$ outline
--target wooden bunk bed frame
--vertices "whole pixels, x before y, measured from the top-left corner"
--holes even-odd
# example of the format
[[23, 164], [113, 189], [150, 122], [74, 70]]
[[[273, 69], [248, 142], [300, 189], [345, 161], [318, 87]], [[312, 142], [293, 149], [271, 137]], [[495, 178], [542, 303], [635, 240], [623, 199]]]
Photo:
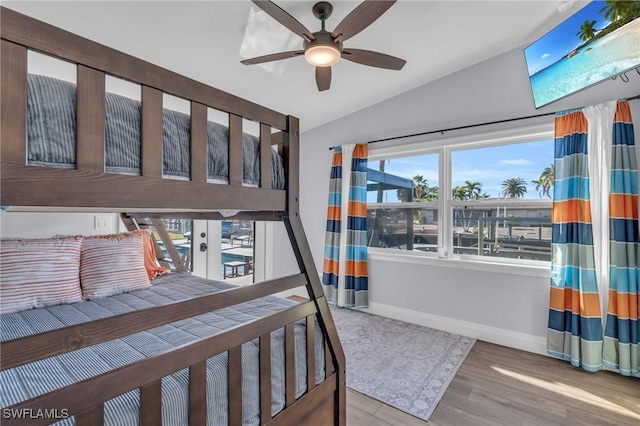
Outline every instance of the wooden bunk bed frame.
[[[305, 285], [311, 300], [281, 312], [69, 386], [15, 405], [9, 408], [38, 410], [67, 409], [79, 425], [102, 424], [105, 401], [136, 388], [140, 389], [140, 420], [145, 425], [161, 423], [161, 378], [180, 369], [189, 368], [189, 424], [206, 425], [205, 359], [228, 350], [228, 413], [230, 426], [242, 424], [241, 363], [240, 345], [256, 338], [260, 343], [260, 423], [265, 425], [316, 424], [344, 425], [346, 421], [345, 359], [302, 225], [299, 212], [299, 124], [295, 117], [284, 115], [3, 7], [1, 11], [1, 123], [0, 205], [33, 207], [42, 211], [112, 211], [153, 218], [178, 217], [197, 219], [222, 219], [219, 209], [240, 210], [237, 218], [284, 222], [300, 270], [297, 274], [186, 301], [129, 313], [1, 343], [1, 370], [8, 369], [267, 295]], [[76, 170], [26, 165], [27, 53], [29, 49], [77, 64], [77, 123]], [[105, 173], [105, 75], [110, 75], [139, 84], [142, 89], [141, 177]], [[162, 179], [162, 93], [189, 100], [191, 105], [191, 177], [189, 181]], [[207, 107], [229, 113], [229, 185], [207, 183]], [[270, 332], [285, 327], [286, 408], [271, 418]], [[260, 122], [261, 172], [260, 188], [242, 186], [242, 118]], [[307, 324], [307, 390], [299, 399], [295, 398], [293, 323], [305, 319]], [[325, 345], [325, 380], [316, 386], [314, 378], [314, 318], [323, 333]], [[271, 144], [280, 144], [286, 179], [286, 190], [271, 189]], [[47, 424], [49, 419], [30, 419], [28, 424]], [[3, 424], [19, 424], [21, 420], [3, 418]]]

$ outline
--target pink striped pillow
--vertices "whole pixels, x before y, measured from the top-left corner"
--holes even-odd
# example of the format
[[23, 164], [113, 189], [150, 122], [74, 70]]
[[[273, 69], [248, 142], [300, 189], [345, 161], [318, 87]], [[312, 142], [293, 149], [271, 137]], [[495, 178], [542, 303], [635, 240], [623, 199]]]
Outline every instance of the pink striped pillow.
[[143, 235], [139, 231], [135, 232], [101, 236], [85, 237], [82, 243], [80, 266], [80, 275], [83, 299], [94, 299], [136, 290], [144, 289], [151, 286], [144, 263]]
[[79, 278], [79, 271], [82, 237], [72, 237], [68, 238], [40, 239], [3, 239], [0, 243], [0, 314], [4, 314], [48, 306], [81, 301], [82, 296]]

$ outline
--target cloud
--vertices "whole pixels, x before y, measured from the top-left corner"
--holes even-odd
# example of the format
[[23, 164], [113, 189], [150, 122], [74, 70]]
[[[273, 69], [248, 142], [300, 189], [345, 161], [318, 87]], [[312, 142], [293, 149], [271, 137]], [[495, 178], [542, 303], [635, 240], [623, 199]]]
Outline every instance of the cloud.
[[542, 55], [541, 58], [542, 59], [544, 59], [548, 57], [549, 56], [551, 55], [548, 53], [546, 53]]
[[517, 166], [523, 166], [535, 164], [533, 162], [525, 159], [506, 159], [504, 160], [500, 160], [500, 163], [503, 164]]

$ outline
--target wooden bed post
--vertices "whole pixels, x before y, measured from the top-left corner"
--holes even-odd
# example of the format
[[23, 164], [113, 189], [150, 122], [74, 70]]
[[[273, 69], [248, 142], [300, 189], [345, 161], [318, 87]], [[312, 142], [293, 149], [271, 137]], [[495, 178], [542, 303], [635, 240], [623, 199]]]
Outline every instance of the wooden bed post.
[[335, 369], [337, 376], [337, 388], [335, 398], [336, 408], [334, 424], [344, 426], [346, 422], [346, 380], [345, 357], [322, 287], [307, 239], [302, 224], [299, 209], [299, 135], [299, 121], [296, 117], [288, 116], [288, 132], [283, 133], [283, 140], [285, 172], [287, 176], [287, 210], [283, 215], [283, 221], [288, 233], [296, 259], [302, 273], [306, 275], [308, 284], [307, 289], [311, 300], [315, 302], [317, 310], [320, 314], [320, 327], [323, 328], [328, 341], [328, 346], [333, 356]]

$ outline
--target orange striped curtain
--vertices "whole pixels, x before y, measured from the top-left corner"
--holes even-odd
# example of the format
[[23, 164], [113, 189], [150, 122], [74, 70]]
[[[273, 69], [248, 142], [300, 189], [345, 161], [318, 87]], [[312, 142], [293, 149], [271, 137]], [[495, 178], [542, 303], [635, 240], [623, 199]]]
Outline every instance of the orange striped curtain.
[[640, 235], [638, 223], [638, 173], [629, 103], [622, 101], [603, 104], [587, 108], [559, 113], [556, 117], [554, 201], [553, 205], [552, 270], [547, 346], [548, 352], [588, 371], [597, 371], [604, 367], [615, 370], [624, 375], [638, 375], [639, 351], [638, 290], [640, 282]]
[[610, 268], [608, 300], [604, 338], [604, 348], [603, 361], [606, 366], [628, 376], [638, 375], [640, 371], [640, 321], [639, 317], [640, 305], [639, 291], [640, 283], [640, 231], [638, 206], [639, 180], [632, 119], [628, 102], [618, 102], [613, 124], [612, 155], [611, 162], [612, 166], [609, 201], [610, 249]]
[[552, 217], [552, 265], [547, 346], [549, 354], [565, 359], [590, 371], [596, 371], [602, 368], [602, 355], [603, 339], [599, 293], [596, 275], [590, 197], [590, 179], [588, 165], [587, 121], [581, 110], [557, 114], [555, 121], [555, 172]]
[[[322, 282], [325, 294], [329, 302], [344, 307], [363, 308], [368, 307], [368, 257], [366, 236], [367, 232], [366, 222], [367, 218], [366, 204], [368, 144], [359, 144], [334, 148], [331, 173]], [[348, 201], [343, 206], [343, 199]], [[346, 176], [343, 181], [343, 170]]]

